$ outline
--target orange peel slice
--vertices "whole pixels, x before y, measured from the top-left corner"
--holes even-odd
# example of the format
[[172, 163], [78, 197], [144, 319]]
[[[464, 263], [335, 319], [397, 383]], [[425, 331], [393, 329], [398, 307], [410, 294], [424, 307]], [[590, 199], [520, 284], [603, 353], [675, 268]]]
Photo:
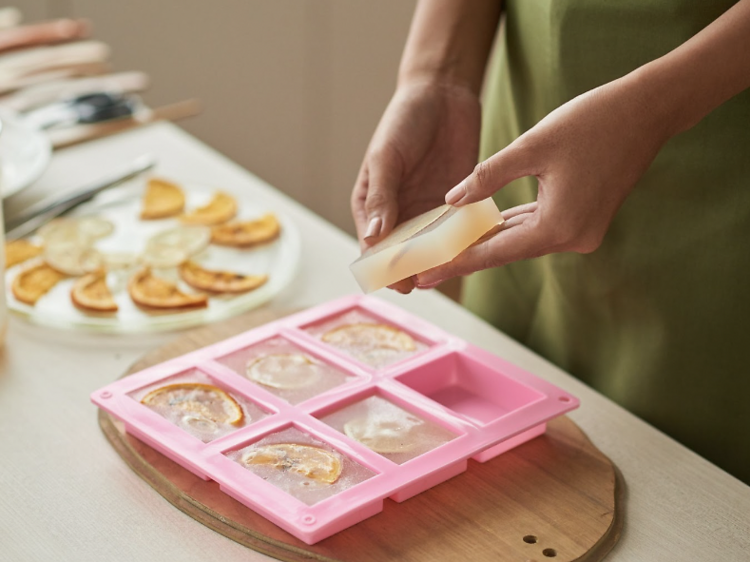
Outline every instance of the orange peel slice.
[[315, 446], [290, 443], [283, 443], [260, 446], [249, 450], [242, 455], [241, 460], [245, 465], [263, 465], [286, 471], [292, 472], [297, 474], [325, 484], [333, 484], [340, 476], [342, 469], [342, 462], [340, 457], [336, 454]]
[[271, 354], [258, 357], [248, 363], [246, 369], [246, 373], [249, 379], [266, 386], [279, 389], [293, 389], [306, 387], [315, 383], [320, 377], [318, 366], [309, 358], [302, 354]]
[[204, 294], [188, 294], [181, 291], [174, 283], [153, 275], [147, 267], [139, 271], [131, 278], [128, 284], [128, 291], [131, 298], [137, 305], [149, 309], [178, 309], [206, 307], [208, 303], [208, 297]]
[[87, 311], [109, 313], [118, 311], [118, 307], [106, 282], [106, 274], [104, 270], [90, 273], [82, 277], [76, 281], [71, 291], [71, 299], [74, 305], [80, 309]]
[[67, 277], [66, 275], [49, 266], [48, 264], [42, 262], [22, 270], [14, 279], [11, 286], [12, 292], [16, 299], [26, 304], [33, 305], [59, 282]]
[[278, 238], [282, 227], [273, 213], [268, 213], [258, 219], [246, 221], [236, 221], [213, 227], [211, 241], [216, 244], [221, 245], [239, 247], [249, 247], [269, 242]]
[[244, 293], [255, 289], [266, 283], [268, 279], [268, 275], [247, 275], [226, 271], [208, 270], [191, 261], [182, 264], [179, 269], [180, 276], [185, 283], [198, 290], [216, 293]]
[[232, 219], [237, 213], [237, 204], [235, 199], [227, 193], [219, 191], [215, 194], [213, 198], [209, 203], [190, 212], [180, 217], [180, 221], [186, 224], [212, 226], [224, 223]]
[[6, 242], [5, 247], [5, 265], [6, 269], [40, 255], [43, 251], [42, 247], [24, 239], [19, 239]]
[[162, 179], [153, 178], [148, 181], [146, 190], [142, 202], [142, 207], [140, 218], [146, 220], [151, 220], [171, 217], [179, 214], [183, 211], [185, 203], [185, 197], [181, 188], [177, 185], [173, 183]]
[[354, 323], [337, 327], [323, 334], [321, 339], [328, 344], [344, 348], [387, 349], [397, 351], [416, 351], [416, 344], [413, 338], [405, 332], [389, 325], [372, 323]]
[[197, 383], [179, 383], [161, 387], [150, 392], [140, 400], [142, 404], [158, 410], [174, 411], [189, 415], [191, 419], [206, 420], [218, 424], [236, 425], [242, 422], [244, 418], [244, 413], [239, 403], [231, 396], [223, 390], [212, 385]]

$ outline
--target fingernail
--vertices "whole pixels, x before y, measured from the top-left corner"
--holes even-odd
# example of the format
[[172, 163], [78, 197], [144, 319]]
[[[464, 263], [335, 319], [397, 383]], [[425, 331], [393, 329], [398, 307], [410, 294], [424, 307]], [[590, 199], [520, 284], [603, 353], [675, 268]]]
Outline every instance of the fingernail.
[[464, 182], [461, 182], [447, 193], [445, 197], [445, 201], [447, 204], [454, 205], [466, 196], [466, 187]]
[[379, 217], [375, 217], [370, 220], [364, 237], [366, 238], [377, 237], [380, 233], [382, 225], [382, 219]]

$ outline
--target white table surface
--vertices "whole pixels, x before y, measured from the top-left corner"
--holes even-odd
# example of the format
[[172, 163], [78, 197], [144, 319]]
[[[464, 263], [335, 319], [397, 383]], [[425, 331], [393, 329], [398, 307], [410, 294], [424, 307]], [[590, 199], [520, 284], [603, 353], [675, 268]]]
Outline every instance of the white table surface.
[[[144, 336], [84, 336], [31, 325], [18, 318], [11, 318], [4, 351], [0, 357], [0, 561], [171, 561], [258, 561], [271, 559], [231, 541], [189, 518], [162, 498], [124, 464], [102, 435], [88, 394], [118, 377], [145, 352], [180, 335], [176, 333]], [[617, 406], [434, 291], [420, 292], [405, 297], [382, 290], [378, 295], [554, 383], [581, 398], [581, 408], [569, 415], [620, 468], [627, 482], [625, 531], [607, 560], [628, 561], [720, 560], [726, 562], [750, 560], [750, 488]], [[157, 172], [168, 177], [246, 190], [294, 219], [303, 235], [302, 263], [295, 281], [270, 304], [277, 308], [306, 307], [358, 290], [346, 266], [359, 254], [354, 240], [171, 124], [161, 124], [62, 151], [54, 156], [51, 166], [34, 186], [4, 202], [8, 216], [51, 192], [79, 186], [147, 151], [159, 157]]]

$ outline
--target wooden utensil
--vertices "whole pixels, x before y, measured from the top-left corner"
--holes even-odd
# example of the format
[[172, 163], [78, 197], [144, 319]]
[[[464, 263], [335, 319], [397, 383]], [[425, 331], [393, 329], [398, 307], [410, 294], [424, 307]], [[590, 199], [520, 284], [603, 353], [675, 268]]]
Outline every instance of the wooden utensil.
[[0, 51], [5, 51], [13, 49], [80, 39], [88, 35], [91, 27], [87, 20], [63, 19], [13, 27], [6, 29], [0, 29]]

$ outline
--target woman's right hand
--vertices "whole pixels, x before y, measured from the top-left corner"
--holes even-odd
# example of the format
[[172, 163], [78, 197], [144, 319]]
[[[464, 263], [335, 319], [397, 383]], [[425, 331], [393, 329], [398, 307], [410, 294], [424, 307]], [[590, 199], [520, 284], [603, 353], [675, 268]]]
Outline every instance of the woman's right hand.
[[[418, 79], [399, 85], [380, 122], [368, 148], [352, 193], [351, 205], [360, 244], [363, 250], [384, 237], [398, 224], [443, 204], [446, 192], [471, 173], [477, 163], [480, 127], [480, 103], [478, 97], [468, 86], [438, 82], [428, 79]], [[413, 282], [408, 278], [390, 287], [407, 294], [414, 288]]]

